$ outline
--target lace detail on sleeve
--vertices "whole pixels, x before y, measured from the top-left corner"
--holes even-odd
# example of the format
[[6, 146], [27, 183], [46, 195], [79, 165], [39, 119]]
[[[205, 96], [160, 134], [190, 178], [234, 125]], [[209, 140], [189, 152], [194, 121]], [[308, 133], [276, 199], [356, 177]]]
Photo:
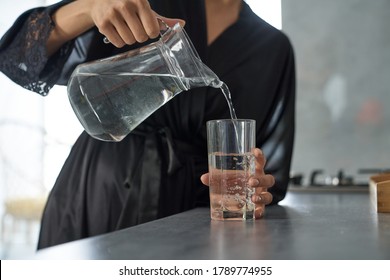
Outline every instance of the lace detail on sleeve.
[[46, 42], [54, 25], [49, 14], [44, 11], [42, 12], [34, 11], [27, 20], [20, 31], [6, 50], [0, 53], [0, 70], [16, 83], [27, 89], [38, 93], [42, 95], [47, 95], [50, 89], [52, 88], [61, 72], [61, 67], [53, 67], [65, 60], [70, 51], [70, 43], [63, 46], [50, 60], [51, 65], [47, 65], [48, 59], [46, 49]]

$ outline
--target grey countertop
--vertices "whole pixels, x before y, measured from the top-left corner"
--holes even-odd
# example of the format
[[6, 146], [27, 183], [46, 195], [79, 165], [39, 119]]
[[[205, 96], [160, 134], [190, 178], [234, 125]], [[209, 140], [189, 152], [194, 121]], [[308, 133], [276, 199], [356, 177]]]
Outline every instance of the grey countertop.
[[38, 259], [155, 259], [197, 259], [266, 259], [270, 260], [285, 259], [307, 260], [364, 259], [390, 259], [390, 214], [377, 213], [371, 205], [368, 192], [362, 191], [331, 191], [290, 191], [285, 199], [279, 205], [266, 207], [266, 216], [261, 220], [240, 222], [234, 221], [225, 222], [210, 220], [208, 208], [199, 208], [155, 221], [108, 234], [68, 243], [39, 251], [34, 257]]

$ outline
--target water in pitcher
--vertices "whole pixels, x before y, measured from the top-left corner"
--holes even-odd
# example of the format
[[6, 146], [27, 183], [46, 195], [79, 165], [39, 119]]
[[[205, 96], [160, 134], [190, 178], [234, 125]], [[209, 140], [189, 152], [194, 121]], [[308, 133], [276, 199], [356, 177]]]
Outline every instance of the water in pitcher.
[[[212, 87], [220, 88], [227, 101], [232, 119], [236, 117], [228, 87], [222, 82], [212, 77], [205, 83], [205, 78], [182, 78], [169, 74], [116, 73], [110, 74], [79, 73], [73, 76], [68, 86], [68, 93], [74, 110], [78, 118], [87, 132], [95, 138], [107, 141], [120, 141], [137, 126], [157, 109], [165, 104], [177, 94], [183, 90], [183, 86], [190, 89], [190, 84], [196, 84], [198, 81]], [[96, 85], [100, 86], [92, 93], [91, 89]]]

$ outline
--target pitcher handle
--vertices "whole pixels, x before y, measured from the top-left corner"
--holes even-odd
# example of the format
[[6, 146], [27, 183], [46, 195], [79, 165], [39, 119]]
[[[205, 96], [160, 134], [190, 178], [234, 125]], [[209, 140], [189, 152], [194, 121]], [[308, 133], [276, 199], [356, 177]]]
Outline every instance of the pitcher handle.
[[[160, 36], [164, 36], [162, 35], [165, 34], [166, 31], [170, 28], [162, 19], [157, 17], [158, 22], [159, 20], [160, 32]], [[109, 44], [110, 42], [106, 36], [105, 38], [104, 36], [103, 41], [105, 44]]]

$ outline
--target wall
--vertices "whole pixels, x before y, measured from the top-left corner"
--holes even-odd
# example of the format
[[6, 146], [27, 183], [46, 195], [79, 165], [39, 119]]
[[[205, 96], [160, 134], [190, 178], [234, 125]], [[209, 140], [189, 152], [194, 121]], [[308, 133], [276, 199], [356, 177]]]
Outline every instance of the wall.
[[[5, 207], [4, 202], [13, 199], [37, 198], [49, 191], [53, 185], [58, 173], [76, 138], [82, 130], [70, 106], [67, 96], [65, 87], [54, 87], [48, 96], [44, 97], [24, 89], [14, 83], [0, 72], [0, 213], [1, 221], [0, 258], [22, 258], [36, 249], [37, 231], [30, 231], [29, 224], [22, 220], [17, 220], [9, 215], [3, 217]], [[0, 7], [2, 13], [0, 20], [0, 38], [22, 12], [33, 7], [46, 5], [55, 1], [51, 0], [1, 0]]]
[[326, 174], [334, 174], [342, 168], [349, 174], [357, 174], [359, 168], [369, 168], [390, 169], [390, 33], [388, 28], [390, 24], [390, 1], [386, 0], [367, 1], [363, 0], [296, 0], [292, 1], [284, 0], [282, 4], [282, 15], [283, 29], [291, 39], [295, 49], [297, 65], [297, 130], [293, 166], [294, 172], [302, 172], [307, 176], [314, 168], [324, 169]]

